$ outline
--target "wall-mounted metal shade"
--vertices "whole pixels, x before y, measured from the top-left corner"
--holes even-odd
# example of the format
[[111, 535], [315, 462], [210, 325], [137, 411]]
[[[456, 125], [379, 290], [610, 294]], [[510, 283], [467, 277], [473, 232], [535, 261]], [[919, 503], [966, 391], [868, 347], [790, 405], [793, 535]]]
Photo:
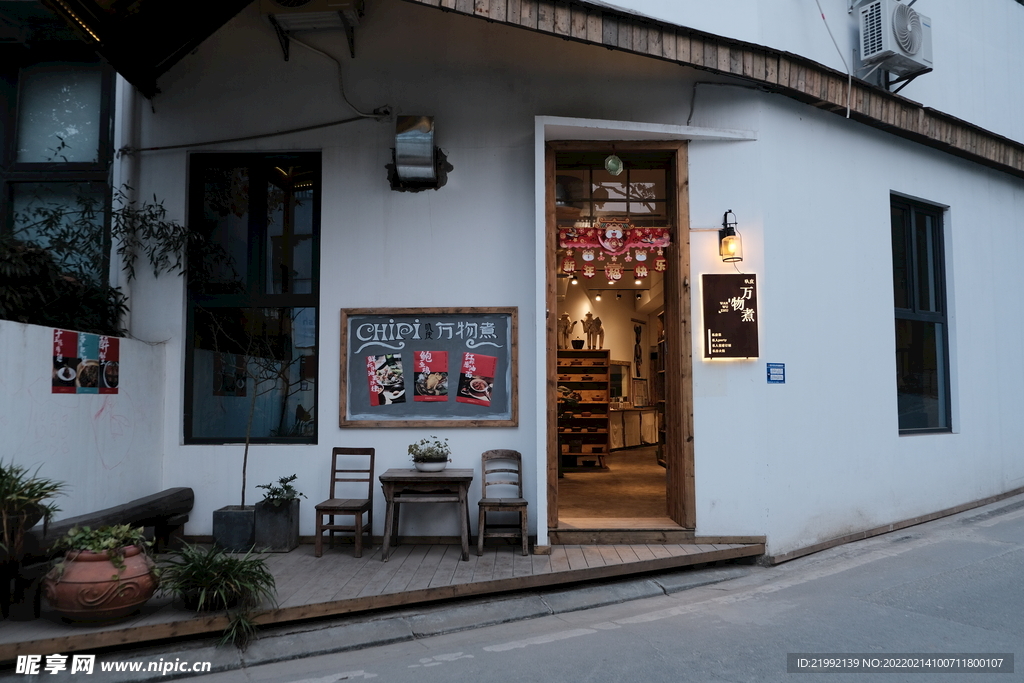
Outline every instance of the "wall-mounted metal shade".
[[398, 116], [396, 123], [395, 159], [398, 176], [404, 182], [433, 182], [436, 178], [436, 167], [434, 153], [434, 130], [433, 117], [423, 116]]

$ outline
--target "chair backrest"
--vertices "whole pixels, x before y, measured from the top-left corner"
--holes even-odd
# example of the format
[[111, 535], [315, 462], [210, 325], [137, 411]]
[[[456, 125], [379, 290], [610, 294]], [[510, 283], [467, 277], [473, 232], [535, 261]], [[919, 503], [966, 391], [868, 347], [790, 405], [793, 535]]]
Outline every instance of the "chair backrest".
[[332, 466], [332, 475], [330, 489], [330, 498], [340, 498], [336, 493], [336, 487], [338, 483], [365, 483], [367, 487], [365, 498], [372, 499], [373, 495], [372, 489], [373, 485], [375, 448], [354, 448], [334, 447], [333, 451]]
[[483, 497], [513, 497], [509, 494], [504, 495], [492, 494], [489, 491], [491, 487], [515, 487], [518, 494], [514, 497], [523, 498], [522, 469], [522, 456], [518, 451], [505, 449], [494, 449], [486, 451], [482, 454], [482, 479]]

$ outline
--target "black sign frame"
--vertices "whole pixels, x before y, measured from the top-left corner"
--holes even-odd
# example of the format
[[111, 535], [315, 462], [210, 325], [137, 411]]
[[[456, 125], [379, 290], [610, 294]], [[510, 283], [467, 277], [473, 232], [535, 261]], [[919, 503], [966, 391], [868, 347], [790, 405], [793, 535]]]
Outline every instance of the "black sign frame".
[[758, 336], [758, 320], [756, 274], [702, 274], [702, 292], [704, 327], [704, 360], [743, 358], [751, 359], [759, 357]]

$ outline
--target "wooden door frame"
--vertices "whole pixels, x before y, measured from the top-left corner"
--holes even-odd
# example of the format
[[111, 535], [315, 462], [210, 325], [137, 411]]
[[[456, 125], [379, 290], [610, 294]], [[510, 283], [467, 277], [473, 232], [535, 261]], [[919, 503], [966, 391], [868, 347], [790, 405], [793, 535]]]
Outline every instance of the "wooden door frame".
[[620, 152], [662, 150], [675, 151], [670, 176], [675, 179], [675, 233], [672, 247], [665, 251], [668, 263], [664, 281], [666, 353], [665, 365], [666, 373], [666, 435], [665, 454], [668, 467], [666, 490], [669, 517], [686, 529], [696, 529], [695, 506], [694, 445], [691, 302], [689, 268], [688, 142], [684, 141], [617, 141], [548, 141], [545, 145], [545, 229], [546, 326], [547, 352], [546, 356], [547, 436], [547, 525], [550, 530], [558, 527], [558, 456], [556, 406], [557, 343], [556, 336], [557, 317], [556, 272], [557, 227], [555, 211], [556, 152], [568, 150]]

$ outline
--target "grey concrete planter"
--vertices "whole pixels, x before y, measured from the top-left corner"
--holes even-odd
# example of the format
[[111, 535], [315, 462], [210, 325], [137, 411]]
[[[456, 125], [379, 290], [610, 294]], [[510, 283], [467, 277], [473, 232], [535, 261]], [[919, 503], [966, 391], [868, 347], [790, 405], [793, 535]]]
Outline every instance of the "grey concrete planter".
[[213, 538], [216, 545], [232, 552], [248, 552], [253, 546], [255, 542], [255, 510], [253, 506], [226, 506], [213, 512]]
[[255, 529], [255, 542], [257, 549], [273, 552], [289, 552], [299, 545], [299, 518], [300, 502], [297, 498], [277, 507], [262, 500], [256, 504]]

